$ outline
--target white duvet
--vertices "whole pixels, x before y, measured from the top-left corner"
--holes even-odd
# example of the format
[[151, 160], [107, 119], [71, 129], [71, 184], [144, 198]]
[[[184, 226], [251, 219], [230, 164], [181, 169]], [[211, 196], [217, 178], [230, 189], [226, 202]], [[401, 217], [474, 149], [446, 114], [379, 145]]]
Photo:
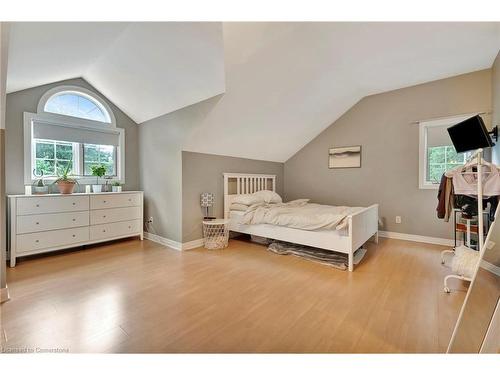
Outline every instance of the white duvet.
[[344, 229], [347, 225], [347, 216], [360, 210], [360, 207], [333, 206], [308, 203], [308, 200], [297, 200], [292, 202], [274, 204], [262, 203], [254, 204], [247, 209], [240, 220], [240, 224], [269, 224], [305, 230]]

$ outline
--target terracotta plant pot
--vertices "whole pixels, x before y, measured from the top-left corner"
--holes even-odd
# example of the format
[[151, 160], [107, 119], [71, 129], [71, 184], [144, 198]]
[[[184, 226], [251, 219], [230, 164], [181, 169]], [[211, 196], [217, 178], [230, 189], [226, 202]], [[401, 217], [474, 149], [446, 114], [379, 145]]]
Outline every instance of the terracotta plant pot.
[[57, 183], [59, 191], [62, 194], [69, 194], [73, 193], [74, 188], [76, 183], [73, 181], [58, 181]]

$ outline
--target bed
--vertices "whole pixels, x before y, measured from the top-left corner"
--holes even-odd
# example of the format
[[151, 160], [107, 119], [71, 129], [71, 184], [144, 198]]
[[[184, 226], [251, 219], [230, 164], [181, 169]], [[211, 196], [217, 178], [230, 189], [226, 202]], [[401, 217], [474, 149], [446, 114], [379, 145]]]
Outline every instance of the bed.
[[247, 234], [319, 248], [347, 254], [348, 258], [348, 270], [352, 272], [354, 267], [353, 260], [355, 251], [363, 246], [368, 240], [372, 239], [378, 244], [378, 204], [358, 208], [345, 217], [346, 224], [345, 228], [340, 230], [330, 229], [306, 230], [271, 224], [241, 224], [241, 218], [244, 212], [231, 210], [232, 203], [238, 195], [255, 193], [262, 190], [276, 191], [276, 175], [261, 174], [224, 173], [224, 218], [228, 220], [229, 231]]

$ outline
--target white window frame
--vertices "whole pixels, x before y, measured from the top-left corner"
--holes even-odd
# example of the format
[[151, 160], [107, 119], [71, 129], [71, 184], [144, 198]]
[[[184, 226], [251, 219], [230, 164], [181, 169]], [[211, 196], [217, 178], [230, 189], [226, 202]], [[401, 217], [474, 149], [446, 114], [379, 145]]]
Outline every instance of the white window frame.
[[[58, 116], [62, 116], [67, 118], [78, 119], [81, 123], [91, 127], [97, 126], [98, 128], [107, 127], [116, 127], [116, 121], [113, 112], [105, 100], [95, 93], [85, 88], [76, 86], [66, 85], [62, 85], [53, 88], [44, 93], [40, 99], [37, 108], [37, 113], [43, 113], [52, 114]], [[109, 121], [107, 122], [102, 122], [76, 117], [44, 111], [47, 103], [52, 97], [68, 93], [78, 95], [88, 99], [101, 109]]]
[[431, 183], [427, 181], [427, 155], [428, 157], [427, 148], [427, 129], [430, 127], [449, 127], [467, 119], [477, 114], [478, 113], [472, 113], [470, 114], [453, 116], [430, 120], [420, 121], [419, 124], [419, 189], [433, 189], [437, 190], [439, 187], [439, 183]]
[[[109, 181], [116, 182], [125, 183], [125, 130], [121, 128], [117, 128], [114, 115], [110, 108], [104, 100], [94, 93], [89, 90], [75, 86], [59, 86], [46, 92], [39, 101], [38, 106], [37, 113], [24, 112], [24, 181], [25, 185], [33, 184], [38, 178], [32, 174], [35, 167], [35, 160], [33, 136], [33, 122], [42, 122], [67, 128], [86, 129], [90, 128], [105, 133], [111, 133], [118, 134], [119, 139], [116, 148], [116, 170], [117, 176]], [[53, 96], [62, 92], [69, 92], [94, 98], [92, 100], [108, 113], [110, 120], [109, 124], [102, 122], [54, 113], [44, 111], [46, 102]], [[95, 183], [96, 178], [91, 176], [77, 176], [78, 182], [82, 184], [90, 184]], [[81, 146], [76, 152], [78, 160], [75, 160], [74, 163], [82, 164], [80, 158], [82, 155]], [[43, 179], [49, 181], [54, 181], [57, 177], [48, 177]]]

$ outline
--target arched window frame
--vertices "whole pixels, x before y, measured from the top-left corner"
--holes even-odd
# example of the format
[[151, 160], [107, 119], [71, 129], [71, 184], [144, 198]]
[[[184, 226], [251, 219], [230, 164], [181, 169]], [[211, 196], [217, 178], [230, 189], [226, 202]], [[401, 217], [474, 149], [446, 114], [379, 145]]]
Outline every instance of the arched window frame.
[[[103, 128], [104, 127], [109, 127], [116, 128], [116, 121], [112, 110], [105, 100], [95, 93], [83, 87], [65, 85], [63, 86], [58, 86], [47, 91], [41, 98], [38, 104], [37, 113], [44, 113], [59, 117], [69, 119], [74, 122], [78, 122], [83, 126]], [[70, 93], [82, 96], [90, 100], [100, 108], [108, 118], [109, 122], [102, 122], [83, 118], [45, 111], [45, 108], [48, 101], [54, 97], [66, 93]]]
[[[53, 88], [44, 93], [40, 99], [37, 106], [37, 113], [24, 112], [24, 178], [25, 184], [30, 184], [36, 181], [37, 177], [33, 175], [33, 171], [35, 163], [34, 150], [35, 145], [33, 124], [37, 122], [47, 123], [53, 125], [60, 126], [67, 129], [91, 129], [97, 132], [116, 134], [119, 138], [119, 142], [115, 149], [115, 173], [110, 182], [116, 181], [125, 184], [125, 130], [116, 126], [116, 120], [113, 111], [104, 99], [97, 94], [85, 88], [77, 86], [62, 85]], [[103, 122], [67, 115], [45, 111], [45, 107], [48, 101], [53, 97], [65, 93], [72, 93], [86, 97], [94, 103], [106, 113], [109, 118], [110, 122]], [[83, 145], [76, 152], [74, 148], [73, 164], [79, 173], [76, 176], [81, 184], [91, 184], [96, 182], [95, 177], [83, 175]], [[47, 177], [46, 180], [55, 180], [56, 177]]]

